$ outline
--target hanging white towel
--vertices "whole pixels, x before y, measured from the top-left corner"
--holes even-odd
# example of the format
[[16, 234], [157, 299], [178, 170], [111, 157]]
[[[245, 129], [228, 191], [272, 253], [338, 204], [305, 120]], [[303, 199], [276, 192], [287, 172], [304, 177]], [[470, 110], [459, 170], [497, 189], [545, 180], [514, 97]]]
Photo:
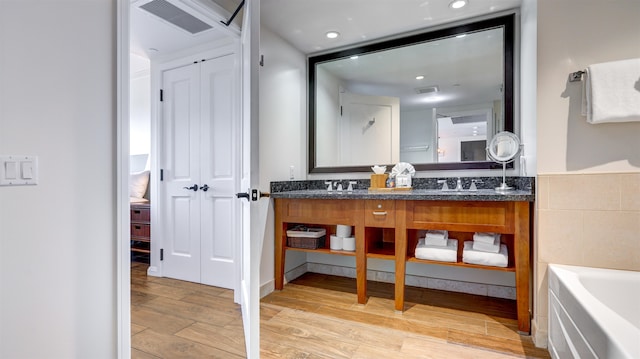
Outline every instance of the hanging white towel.
[[640, 121], [640, 58], [638, 58], [590, 65], [592, 66], [587, 67], [583, 84], [583, 115], [587, 115], [587, 122], [593, 124], [613, 122], [629, 122]]
[[425, 241], [422, 237], [418, 242], [415, 252], [415, 257], [419, 259], [432, 260], [436, 261], [451, 262], [457, 262], [457, 251], [458, 239], [447, 239], [447, 246], [432, 246], [425, 244]]
[[487, 252], [477, 251], [473, 249], [473, 241], [464, 241], [463, 258], [463, 262], [472, 264], [501, 267], [508, 267], [508, 250], [506, 244], [501, 244], [499, 253], [491, 253]]

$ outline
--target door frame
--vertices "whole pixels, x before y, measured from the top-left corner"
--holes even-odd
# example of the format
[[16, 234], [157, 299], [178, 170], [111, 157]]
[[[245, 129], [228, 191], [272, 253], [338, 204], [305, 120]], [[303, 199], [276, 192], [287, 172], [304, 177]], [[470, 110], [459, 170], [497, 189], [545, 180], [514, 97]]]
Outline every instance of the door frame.
[[[116, 284], [115, 292], [116, 300], [116, 350], [118, 358], [127, 359], [131, 357], [131, 319], [130, 290], [131, 286], [130, 277], [130, 211], [128, 194], [129, 176], [129, 143], [130, 135], [129, 131], [130, 121], [129, 106], [130, 84], [130, 44], [130, 0], [116, 0], [115, 8], [116, 24], [116, 52], [115, 56], [116, 76], [115, 88], [116, 94], [116, 128], [115, 175], [114, 179], [117, 193], [115, 202], [116, 208], [116, 216], [115, 220], [116, 232], [115, 264]], [[220, 27], [231, 36], [239, 37], [239, 33], [233, 29]], [[240, 299], [233, 298], [237, 303]], [[153, 144], [150, 151], [154, 151]], [[241, 251], [236, 255], [241, 256]]]

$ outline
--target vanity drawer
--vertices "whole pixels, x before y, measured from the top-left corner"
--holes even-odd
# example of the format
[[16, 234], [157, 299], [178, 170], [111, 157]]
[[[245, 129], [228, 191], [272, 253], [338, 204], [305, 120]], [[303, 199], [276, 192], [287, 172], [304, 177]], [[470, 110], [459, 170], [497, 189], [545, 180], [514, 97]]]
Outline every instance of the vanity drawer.
[[395, 227], [395, 200], [367, 200], [365, 203], [365, 217], [364, 215], [365, 226], [372, 227], [392, 228]]
[[289, 222], [327, 224], [337, 224], [354, 225], [359, 201], [353, 200], [334, 200], [312, 199], [283, 199], [278, 202], [282, 219]]
[[485, 232], [514, 233], [514, 202], [490, 202], [454, 201], [407, 201], [407, 227], [418, 229], [444, 229], [474, 232]]

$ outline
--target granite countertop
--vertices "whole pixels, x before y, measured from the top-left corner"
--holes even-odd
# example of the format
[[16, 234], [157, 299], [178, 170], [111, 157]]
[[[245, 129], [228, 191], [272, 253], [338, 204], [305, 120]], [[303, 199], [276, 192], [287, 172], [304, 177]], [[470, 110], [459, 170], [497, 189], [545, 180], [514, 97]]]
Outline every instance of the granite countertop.
[[534, 201], [534, 196], [531, 191], [517, 190], [512, 191], [507, 194], [498, 194], [495, 190], [481, 189], [477, 191], [448, 191], [434, 190], [414, 189], [409, 191], [399, 191], [383, 192], [364, 190], [355, 190], [351, 192], [344, 191], [342, 192], [322, 190], [297, 190], [282, 192], [271, 193], [271, 197], [276, 198], [320, 199], [373, 199], [382, 200], [386, 199], [405, 200], [432, 200], [477, 201]]
[[[461, 191], [444, 191], [432, 188], [437, 185], [434, 179], [423, 179], [413, 180], [418, 185], [410, 190], [368, 190], [369, 180], [358, 180], [354, 190], [350, 192], [344, 190], [340, 192], [335, 190], [328, 192], [323, 186], [323, 181], [304, 181], [272, 182], [271, 187], [271, 198], [325, 199], [335, 199], [420, 200], [475, 201], [522, 201], [531, 202], [535, 201], [534, 178], [515, 178], [507, 182], [515, 188], [507, 193], [498, 193], [492, 188], [499, 183], [498, 179], [484, 177], [483, 182], [485, 188], [480, 188], [476, 191], [465, 190]], [[464, 188], [469, 188], [472, 178], [463, 178]], [[455, 177], [450, 183], [455, 186]], [[345, 189], [348, 182], [343, 180]]]

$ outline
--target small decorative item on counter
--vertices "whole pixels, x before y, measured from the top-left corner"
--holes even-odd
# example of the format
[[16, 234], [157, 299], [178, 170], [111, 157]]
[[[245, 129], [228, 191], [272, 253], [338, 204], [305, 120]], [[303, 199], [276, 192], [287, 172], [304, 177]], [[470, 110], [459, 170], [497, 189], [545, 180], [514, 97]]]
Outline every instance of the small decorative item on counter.
[[374, 172], [375, 173], [371, 175], [371, 183], [370, 188], [373, 189], [385, 188], [386, 186], [386, 182], [388, 178], [388, 174], [385, 173], [386, 169], [386, 166], [382, 166], [376, 165], [372, 167], [371, 167]]
[[396, 187], [399, 188], [410, 189], [412, 185], [411, 180], [415, 173], [415, 169], [411, 164], [404, 162], [400, 162], [394, 166], [391, 172], [390, 176], [395, 178], [396, 183]]
[[395, 186], [395, 179], [393, 177], [389, 177], [386, 181], [386, 188], [394, 188]]

